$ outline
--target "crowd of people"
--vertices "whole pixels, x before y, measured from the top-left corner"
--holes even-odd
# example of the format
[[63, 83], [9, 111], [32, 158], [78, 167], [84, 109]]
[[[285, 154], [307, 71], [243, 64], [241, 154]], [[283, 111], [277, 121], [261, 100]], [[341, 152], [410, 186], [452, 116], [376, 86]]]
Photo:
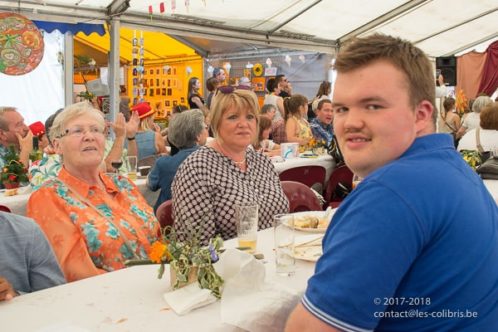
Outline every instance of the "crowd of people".
[[[134, 105], [128, 114], [117, 113], [114, 123], [106, 123], [103, 113], [91, 103], [80, 102], [57, 111], [43, 124], [39, 122], [27, 127], [19, 111], [12, 107], [0, 107], [0, 165], [10, 145], [19, 153], [20, 162], [29, 168], [33, 191], [27, 205], [27, 218], [0, 212], [0, 279], [0, 301], [10, 299], [20, 294], [90, 277], [124, 268], [128, 259], [147, 259], [152, 242], [157, 241], [160, 227], [155, 212], [163, 202], [172, 201], [175, 228], [180, 239], [195, 232], [204, 246], [217, 234], [227, 240], [236, 237], [235, 208], [237, 204], [258, 203], [258, 230], [269, 228], [275, 215], [288, 212], [289, 204], [270, 156], [280, 155], [280, 143], [293, 142], [305, 147], [317, 140], [328, 145], [337, 140], [346, 165], [363, 180], [340, 206], [323, 240], [323, 251], [303, 298], [288, 320], [286, 331], [445, 330], [489, 331], [498, 321], [498, 207], [478, 176], [464, 161], [458, 150], [498, 150], [498, 104], [486, 96], [478, 96], [462, 119], [457, 112], [455, 99], [447, 97], [440, 112], [435, 105], [436, 92], [431, 63], [419, 48], [399, 38], [376, 34], [363, 38], [357, 38], [342, 48], [335, 62], [338, 74], [332, 99], [330, 82], [322, 81], [313, 100], [295, 92], [284, 74], [267, 80], [267, 94], [261, 107], [248, 79], [242, 78], [237, 84], [225, 85], [227, 77], [223, 68], [215, 68], [206, 83], [209, 96], [202, 98], [200, 78], [191, 77], [188, 84], [188, 107], [176, 107], [167, 129], [162, 131], [153, 121], [155, 112], [147, 102]], [[433, 318], [397, 318], [376, 316], [376, 312], [410, 310], [409, 303], [390, 303], [382, 299], [423, 298], [423, 312], [462, 311], [470, 308], [479, 313], [475, 319]], [[129, 166], [126, 162], [117, 170], [112, 162], [126, 160], [126, 156], [135, 156], [140, 161], [154, 159], [146, 184], [153, 191], [162, 191], [152, 208], [126, 174]], [[30, 162], [29, 157], [33, 149], [33, 136], [37, 136], [45, 153], [40, 161]]]

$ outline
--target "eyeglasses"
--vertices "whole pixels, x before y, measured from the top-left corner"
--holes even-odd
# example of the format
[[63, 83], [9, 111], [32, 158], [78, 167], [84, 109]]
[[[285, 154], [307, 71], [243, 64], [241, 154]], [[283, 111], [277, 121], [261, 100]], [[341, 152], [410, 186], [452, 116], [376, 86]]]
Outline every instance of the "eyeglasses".
[[65, 136], [78, 137], [82, 137], [87, 133], [89, 132], [93, 135], [103, 135], [105, 129], [97, 126], [91, 126], [87, 128], [86, 128], [79, 126], [74, 126], [76, 127], [69, 128], [64, 131], [64, 133], [57, 137], [61, 138]]

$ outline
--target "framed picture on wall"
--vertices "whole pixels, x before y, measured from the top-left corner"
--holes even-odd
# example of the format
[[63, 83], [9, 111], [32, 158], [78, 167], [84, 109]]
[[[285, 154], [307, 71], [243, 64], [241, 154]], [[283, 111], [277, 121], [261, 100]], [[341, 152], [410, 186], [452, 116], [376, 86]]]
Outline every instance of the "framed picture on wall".
[[168, 100], [165, 101], [165, 106], [168, 107], [170, 107], [170, 101]]
[[173, 102], [173, 106], [177, 106], [178, 104], [177, 100], [174, 100]]
[[254, 87], [254, 91], [257, 92], [264, 92], [265, 90], [265, 78], [263, 77], [254, 77], [252, 80], [253, 85]]
[[166, 88], [162, 88], [161, 90], [161, 94], [162, 96], [166, 96], [167, 95]]
[[183, 97], [182, 96], [180, 100], [181, 104], [184, 104], [185, 102], [185, 98]]

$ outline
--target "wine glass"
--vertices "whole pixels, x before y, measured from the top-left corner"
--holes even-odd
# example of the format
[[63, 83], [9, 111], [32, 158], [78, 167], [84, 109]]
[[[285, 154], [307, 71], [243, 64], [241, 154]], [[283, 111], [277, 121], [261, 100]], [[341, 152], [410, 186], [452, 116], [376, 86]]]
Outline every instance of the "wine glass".
[[119, 168], [122, 166], [123, 162], [122, 160], [113, 160], [115, 161], [111, 161], [111, 165], [115, 170], [116, 174], [120, 173], [119, 172]]
[[363, 178], [356, 174], [353, 175], [352, 184], [352, 189], [354, 190], [363, 179]]

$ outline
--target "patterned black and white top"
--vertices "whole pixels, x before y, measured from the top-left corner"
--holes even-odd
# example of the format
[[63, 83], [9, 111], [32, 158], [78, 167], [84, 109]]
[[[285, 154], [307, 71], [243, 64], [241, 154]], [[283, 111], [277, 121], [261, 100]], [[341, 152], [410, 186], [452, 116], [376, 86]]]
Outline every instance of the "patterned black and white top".
[[193, 229], [186, 224], [191, 223], [196, 231], [202, 232], [201, 238], [204, 245], [212, 238], [219, 233], [224, 240], [236, 237], [235, 204], [258, 202], [258, 230], [265, 229], [272, 226], [272, 217], [279, 213], [287, 213], [289, 204], [287, 199], [282, 189], [278, 175], [270, 159], [248, 147], [246, 154], [247, 169], [244, 173], [232, 160], [210, 147], [203, 147], [191, 154], [182, 164], [178, 170], [172, 185], [173, 209], [175, 217], [175, 227], [180, 234], [188, 232]]

